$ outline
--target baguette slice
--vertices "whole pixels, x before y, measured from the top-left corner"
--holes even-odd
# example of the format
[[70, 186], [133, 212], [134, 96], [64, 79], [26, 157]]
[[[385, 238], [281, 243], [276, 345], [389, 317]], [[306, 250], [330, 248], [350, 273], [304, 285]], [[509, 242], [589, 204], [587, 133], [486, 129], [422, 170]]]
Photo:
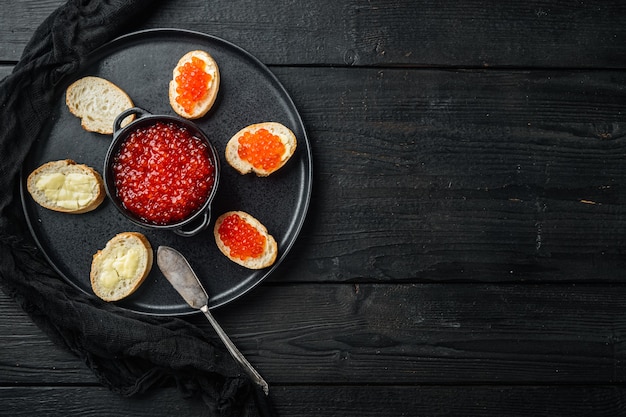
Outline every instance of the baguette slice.
[[[123, 111], [134, 106], [133, 102], [127, 93], [111, 82], [103, 78], [91, 76], [87, 76], [76, 81], [69, 86], [66, 91], [66, 104], [70, 112], [81, 119], [81, 126], [88, 131], [104, 134], [112, 134], [114, 130], [113, 125], [116, 117]], [[135, 115], [129, 115], [121, 124], [122, 127], [134, 120]]]
[[[268, 232], [265, 226], [255, 218], [249, 214], [242, 211], [230, 211], [221, 215], [216, 221], [214, 228], [214, 235], [217, 246], [224, 255], [234, 262], [249, 269], [261, 269], [272, 265], [275, 261], [277, 256], [278, 250], [276, 241]], [[264, 246], [260, 255], [255, 257], [240, 257], [234, 256], [231, 252], [232, 248], [222, 238], [224, 230], [220, 230], [225, 220], [229, 219], [232, 220], [230, 216], [237, 216], [246, 223], [251, 226], [260, 234], [265, 238]], [[238, 230], [241, 230], [241, 225]]]
[[[218, 93], [220, 82], [220, 75], [218, 66], [213, 57], [206, 52], [201, 50], [194, 50], [185, 54], [178, 62], [173, 71], [172, 78], [169, 84], [169, 92], [168, 94], [171, 107], [179, 116], [189, 119], [196, 119], [202, 117], [210, 110], [214, 103]], [[211, 76], [206, 85], [206, 94], [194, 103], [191, 108], [186, 109], [182, 104], [177, 101], [183, 86], [179, 85], [177, 78], [181, 73], [183, 66], [188, 63], [191, 63], [194, 57], [202, 60], [205, 64], [204, 71]]]
[[[241, 174], [247, 174], [253, 172], [258, 176], [263, 177], [267, 176], [281, 168], [289, 159], [293, 154], [297, 146], [297, 141], [293, 132], [285, 126], [276, 122], [265, 122], [263, 123], [253, 124], [242, 129], [233, 136], [226, 145], [225, 153], [225, 157], [228, 163]], [[263, 129], [280, 139], [284, 146], [284, 152], [280, 155], [276, 156], [278, 160], [276, 165], [269, 167], [264, 167], [242, 158], [240, 153], [241, 145], [240, 139], [247, 133], [252, 135], [252, 140], [260, 141], [261, 139], [255, 134]]]
[[66, 213], [79, 214], [94, 210], [102, 203], [106, 195], [103, 180], [100, 174], [92, 168], [83, 164], [78, 164], [71, 159], [48, 162], [34, 170], [27, 178], [27, 189], [35, 202], [48, 209]]
[[117, 301], [133, 293], [141, 285], [148, 275], [152, 267], [153, 259], [153, 252], [150, 243], [143, 234], [136, 232], [123, 232], [118, 234], [106, 243], [105, 247], [93, 255], [90, 276], [91, 285], [94, 292], [98, 297], [106, 301]]

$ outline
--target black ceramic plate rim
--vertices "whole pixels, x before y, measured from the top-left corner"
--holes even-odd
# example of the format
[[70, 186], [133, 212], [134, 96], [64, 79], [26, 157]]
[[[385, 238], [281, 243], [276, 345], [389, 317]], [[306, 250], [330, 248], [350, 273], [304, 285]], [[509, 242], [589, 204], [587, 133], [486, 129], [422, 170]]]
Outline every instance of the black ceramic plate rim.
[[[251, 62], [256, 67], [263, 71], [263, 76], [271, 80], [274, 88], [278, 90], [283, 100], [287, 102], [291, 110], [290, 115], [298, 125], [302, 135], [298, 139], [298, 145], [305, 159], [304, 181], [302, 185], [303, 197], [298, 200], [295, 211], [298, 215], [295, 221], [290, 222], [290, 226], [285, 235], [288, 239], [279, 249], [279, 254], [274, 264], [263, 272], [261, 276], [251, 283], [239, 283], [233, 286], [234, 295], [218, 303], [211, 303], [209, 308], [213, 309], [229, 303], [238, 299], [255, 288], [275, 271], [285, 259], [293, 246], [304, 224], [310, 201], [312, 189], [312, 153], [307, 133], [300, 115], [291, 97], [275, 75], [256, 57], [237, 45], [215, 36], [196, 31], [173, 28], [155, 28], [129, 33], [116, 38], [96, 49], [92, 52], [79, 69], [65, 78], [65, 83], [60, 84], [66, 86], [86, 68], [98, 62], [112, 50], [116, 50], [131, 42], [141, 42], [146, 37], [171, 35], [173, 37], [179, 36], [196, 38], [210, 42], [218, 43]], [[30, 196], [27, 190], [26, 183], [28, 172], [22, 171], [20, 193], [23, 211], [31, 234], [42, 255], [56, 272], [67, 282], [82, 293], [95, 298], [94, 293], [89, 293], [57, 266], [38, 237], [35, 225], [36, 219], [30, 218], [27, 200]], [[136, 309], [118, 305], [118, 308], [146, 315], [163, 316], [182, 316], [199, 312], [191, 307], [182, 311], [159, 311], [147, 309]], [[65, 88], [58, 91], [58, 96], [64, 94]]]

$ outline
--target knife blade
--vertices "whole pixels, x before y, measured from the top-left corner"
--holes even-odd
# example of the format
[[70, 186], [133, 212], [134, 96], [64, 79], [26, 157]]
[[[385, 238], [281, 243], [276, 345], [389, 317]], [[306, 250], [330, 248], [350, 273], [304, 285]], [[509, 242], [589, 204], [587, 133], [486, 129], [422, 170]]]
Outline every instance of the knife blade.
[[269, 394], [269, 387], [267, 383], [237, 348], [215, 319], [211, 313], [208, 306], [209, 302], [209, 296], [186, 259], [181, 253], [170, 247], [166, 246], [159, 246], [157, 250], [157, 264], [165, 277], [174, 288], [191, 307], [202, 311], [232, 356], [242, 367], [245, 372], [249, 375], [253, 382], [261, 388], [266, 396]]
[[209, 297], [206, 291], [199, 281], [195, 273], [184, 256], [174, 249], [166, 246], [160, 246], [157, 250], [157, 263], [166, 278], [189, 305], [195, 309], [201, 309], [203, 306], [208, 305]]

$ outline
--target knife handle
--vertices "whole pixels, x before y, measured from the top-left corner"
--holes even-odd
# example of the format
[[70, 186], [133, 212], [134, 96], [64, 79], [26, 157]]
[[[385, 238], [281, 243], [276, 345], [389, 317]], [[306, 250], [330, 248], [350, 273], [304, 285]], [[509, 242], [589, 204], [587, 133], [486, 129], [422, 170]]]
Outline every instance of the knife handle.
[[208, 305], [205, 305], [200, 309], [204, 314], [234, 359], [239, 363], [255, 384], [257, 384], [263, 391], [266, 396], [269, 394], [269, 387], [267, 383], [237, 348], [212, 315], [209, 310]]

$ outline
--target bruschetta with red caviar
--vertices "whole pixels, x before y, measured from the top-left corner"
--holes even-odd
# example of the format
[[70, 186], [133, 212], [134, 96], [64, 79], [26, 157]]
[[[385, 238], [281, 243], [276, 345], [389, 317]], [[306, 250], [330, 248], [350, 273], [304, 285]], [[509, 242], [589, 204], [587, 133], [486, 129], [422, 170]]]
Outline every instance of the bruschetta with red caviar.
[[250, 125], [242, 129], [233, 136], [226, 145], [225, 156], [228, 163], [241, 174], [253, 173], [262, 177], [268, 176], [285, 165], [296, 150], [297, 142], [295, 135], [288, 127], [276, 122], [264, 122]]
[[276, 241], [261, 222], [248, 213], [241, 211], [230, 211], [221, 215], [216, 221], [214, 228], [214, 235], [216, 243], [220, 251], [227, 257], [234, 262], [249, 269], [261, 269], [271, 266], [276, 260], [278, 249]]
[[212, 107], [217, 97], [220, 83], [220, 75], [217, 63], [209, 53], [201, 50], [193, 50], [182, 56], [173, 70], [172, 79], [169, 84], [169, 99], [172, 109], [179, 115], [187, 119], [197, 119], [204, 116]]

